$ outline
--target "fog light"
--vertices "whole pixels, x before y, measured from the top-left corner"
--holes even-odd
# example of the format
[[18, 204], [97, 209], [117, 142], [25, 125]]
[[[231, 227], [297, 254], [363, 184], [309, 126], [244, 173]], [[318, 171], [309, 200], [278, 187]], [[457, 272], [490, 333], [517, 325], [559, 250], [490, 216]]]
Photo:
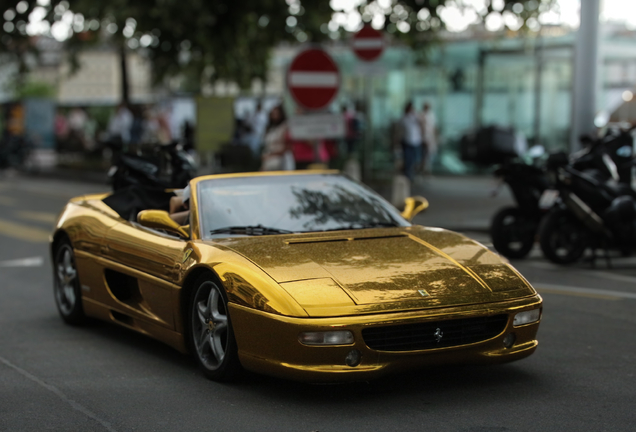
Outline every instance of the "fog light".
[[513, 324], [515, 327], [535, 322], [539, 320], [541, 315], [541, 308], [522, 312], [516, 314], [514, 318]]
[[360, 364], [361, 360], [361, 355], [360, 351], [354, 349], [349, 352], [345, 359], [345, 363], [350, 367], [354, 367]]
[[511, 348], [514, 344], [516, 340], [516, 335], [513, 333], [509, 333], [504, 337], [503, 342], [505, 348]]
[[342, 345], [351, 344], [355, 341], [351, 331], [328, 331], [326, 332], [304, 332], [299, 334], [299, 340], [302, 344], [309, 345]]

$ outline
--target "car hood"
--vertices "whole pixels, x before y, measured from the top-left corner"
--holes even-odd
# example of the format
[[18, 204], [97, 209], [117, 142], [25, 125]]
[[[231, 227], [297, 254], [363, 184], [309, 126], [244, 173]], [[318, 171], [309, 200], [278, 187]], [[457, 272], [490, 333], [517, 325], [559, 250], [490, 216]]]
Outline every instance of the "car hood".
[[459, 234], [441, 229], [413, 226], [395, 228], [355, 230], [305, 234], [227, 238], [216, 242], [244, 256], [256, 264], [282, 287], [312, 316], [340, 315], [347, 312], [359, 312], [396, 311], [423, 308], [456, 306], [500, 301], [537, 294], [532, 287], [509, 265], [482, 245]]

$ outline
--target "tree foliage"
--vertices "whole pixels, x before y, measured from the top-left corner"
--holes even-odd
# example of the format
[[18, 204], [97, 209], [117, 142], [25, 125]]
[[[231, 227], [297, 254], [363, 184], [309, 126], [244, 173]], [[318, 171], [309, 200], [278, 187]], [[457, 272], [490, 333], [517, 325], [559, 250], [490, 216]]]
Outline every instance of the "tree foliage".
[[[265, 79], [270, 49], [282, 41], [305, 42], [320, 42], [327, 38], [335, 39], [346, 36], [345, 25], [339, 24], [335, 18], [342, 18], [342, 12], [332, 10], [337, 1], [315, 0], [65, 0], [44, 0], [0, 0], [0, 52], [14, 55], [24, 67], [26, 53], [33, 48], [27, 25], [31, 16], [44, 16], [53, 31], [69, 27], [66, 44], [70, 51], [82, 49], [91, 43], [110, 43], [132, 50], [141, 49], [152, 61], [156, 80], [185, 73], [202, 83], [222, 79], [235, 82], [245, 89], [256, 78]], [[477, 17], [484, 20], [491, 14], [515, 14], [521, 30], [536, 22], [539, 15], [554, 6], [554, 0], [482, 0], [480, 8], [467, 5], [467, 0], [358, 0], [350, 13], [358, 14], [359, 22], [372, 22], [405, 43], [417, 48], [430, 41], [432, 35], [444, 28], [444, 8], [450, 6], [461, 9], [474, 9]]]

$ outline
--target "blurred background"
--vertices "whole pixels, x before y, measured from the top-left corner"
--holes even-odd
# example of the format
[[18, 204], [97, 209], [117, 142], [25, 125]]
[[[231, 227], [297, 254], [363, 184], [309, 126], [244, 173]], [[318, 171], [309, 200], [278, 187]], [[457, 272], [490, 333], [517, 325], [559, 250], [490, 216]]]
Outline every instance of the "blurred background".
[[[293, 58], [306, 47], [320, 45], [336, 61], [340, 74], [340, 90], [325, 110], [347, 116], [346, 135], [325, 143], [328, 155], [321, 162], [342, 170], [348, 160], [355, 159], [365, 180], [391, 178], [401, 160], [400, 149], [396, 142], [396, 130], [408, 101], [419, 113], [427, 103], [433, 116], [437, 155], [428, 162], [433, 173], [474, 174], [484, 169], [462, 156], [461, 137], [488, 125], [511, 129], [525, 147], [540, 144], [549, 150], [576, 150], [579, 135], [614, 121], [633, 121], [636, 113], [631, 104], [636, 74], [636, 5], [621, 0], [359, 0], [193, 1], [121, 0], [106, 2], [82, 0], [0, 0], [0, 131], [6, 166], [15, 165], [39, 172], [58, 168], [105, 172], [111, 164], [113, 139], [129, 147], [177, 141], [197, 159], [200, 173], [259, 169], [263, 134], [256, 106], [266, 114], [281, 102], [288, 115], [300, 112], [287, 87], [286, 75]], [[352, 49], [352, 37], [366, 25], [382, 32], [384, 51], [372, 62], [360, 60]]]

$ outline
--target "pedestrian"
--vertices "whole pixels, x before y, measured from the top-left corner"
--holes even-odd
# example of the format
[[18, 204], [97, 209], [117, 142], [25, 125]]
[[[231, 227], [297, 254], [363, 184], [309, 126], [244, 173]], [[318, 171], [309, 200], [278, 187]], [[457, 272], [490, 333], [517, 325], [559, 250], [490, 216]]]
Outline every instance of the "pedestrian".
[[268, 123], [264, 138], [264, 144], [261, 169], [262, 171], [295, 170], [295, 165], [294, 156], [292, 152], [285, 112], [282, 105], [277, 105], [270, 111], [269, 116]]
[[88, 116], [85, 110], [81, 107], [75, 107], [70, 112], [68, 116], [69, 142], [71, 149], [77, 151], [82, 151], [86, 150], [86, 145], [85, 128]]
[[58, 107], [55, 117], [54, 122], [54, 127], [56, 143], [56, 147], [58, 151], [67, 149], [67, 143], [70, 131], [69, 130], [68, 120], [67, 119], [64, 112]]
[[84, 123], [84, 141], [85, 149], [90, 152], [94, 151], [97, 146], [97, 135], [98, 123], [96, 119], [92, 116], [86, 110], [84, 111], [88, 114]]
[[420, 121], [422, 125], [422, 129], [423, 143], [426, 155], [423, 166], [425, 173], [430, 174], [432, 171], [432, 167], [438, 152], [437, 131], [435, 115], [431, 109], [430, 103], [426, 102], [423, 106], [423, 110], [420, 115]]
[[248, 140], [248, 144], [254, 156], [259, 158], [263, 141], [268, 123], [268, 115], [262, 108], [262, 103], [258, 101], [255, 112], [248, 118], [247, 122], [250, 128], [250, 135]]
[[109, 121], [108, 130], [111, 140], [120, 140], [124, 144], [128, 144], [131, 139], [131, 132], [133, 121], [133, 116], [131, 112], [128, 108], [125, 103], [121, 103], [114, 114]]
[[341, 109], [345, 122], [346, 133], [344, 142], [345, 141], [347, 156], [352, 156], [356, 148], [361, 135], [361, 123], [359, 115], [354, 107], [354, 110], [349, 110], [346, 105], [343, 104]]
[[415, 112], [412, 101], [405, 104], [404, 113], [399, 125], [400, 129], [401, 144], [403, 155], [403, 173], [412, 183], [414, 179], [415, 169], [420, 164], [423, 159], [423, 148], [422, 125], [419, 117]]

